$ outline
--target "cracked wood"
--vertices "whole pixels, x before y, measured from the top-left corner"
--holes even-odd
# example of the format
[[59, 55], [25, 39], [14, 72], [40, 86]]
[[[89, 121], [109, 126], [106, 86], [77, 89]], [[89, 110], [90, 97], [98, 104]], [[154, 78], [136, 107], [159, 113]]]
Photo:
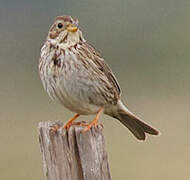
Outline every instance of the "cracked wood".
[[111, 180], [107, 154], [105, 147], [105, 139], [102, 132], [103, 128], [99, 125], [96, 127], [91, 128], [88, 132], [83, 133], [83, 127], [79, 126], [73, 126], [67, 131], [61, 128], [55, 133], [50, 131], [52, 125], [57, 125], [62, 126], [62, 123], [56, 122], [39, 122], [39, 136], [40, 148], [42, 153], [43, 161], [44, 173], [48, 180]]

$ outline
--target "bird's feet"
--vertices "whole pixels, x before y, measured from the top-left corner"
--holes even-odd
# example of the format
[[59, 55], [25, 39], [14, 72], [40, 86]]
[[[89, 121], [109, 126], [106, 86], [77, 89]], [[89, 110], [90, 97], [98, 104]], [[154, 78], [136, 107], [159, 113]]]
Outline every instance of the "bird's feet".
[[81, 122], [76, 122], [66, 123], [64, 126], [65, 129], [69, 129], [72, 125], [84, 126], [88, 126], [89, 125], [85, 122], [83, 121]]
[[[87, 132], [89, 130], [91, 130], [89, 129], [93, 126], [96, 127], [99, 123], [95, 123], [93, 120], [91, 123], [87, 123], [84, 121], [80, 122], [75, 122], [71, 123], [67, 126], [64, 126], [65, 129], [69, 129], [72, 125], [75, 125], [85, 127], [83, 131], [83, 132]], [[101, 126], [103, 127], [103, 124], [100, 123]]]
[[76, 120], [80, 115], [79, 114], [75, 114], [75, 116], [67, 122], [64, 126], [65, 129], [69, 129], [71, 126], [77, 124], [72, 121]]
[[100, 116], [103, 111], [103, 108], [100, 108], [97, 113], [94, 119], [91, 123], [88, 124], [86, 128], [84, 128], [83, 132], [86, 132], [90, 130], [92, 126], [96, 127], [98, 125], [98, 121]]
[[86, 132], [90, 130], [93, 125], [95, 127], [99, 124], [97, 122], [93, 120], [91, 123], [87, 124], [84, 125], [86, 126], [83, 131], [84, 132]]
[[52, 125], [50, 128], [50, 131], [54, 133], [57, 133], [58, 130], [61, 126], [59, 124], [55, 124], [56, 125]]
[[[74, 120], [75, 120], [80, 116], [79, 114], [75, 114], [75, 116], [66, 123], [63, 127], [64, 128], [67, 130], [73, 125], [77, 125], [85, 127], [83, 131], [84, 132], [86, 132], [91, 129], [92, 126], [95, 126], [95, 128], [98, 124], [98, 120], [100, 116], [103, 111], [103, 108], [100, 108], [97, 113], [96, 116], [92, 122], [90, 123], [89, 124], [84, 122], [85, 121], [81, 122], [74, 122]], [[51, 127], [51, 131], [56, 132], [57, 132], [57, 131], [60, 127], [60, 125], [55, 124], [57, 125]]]

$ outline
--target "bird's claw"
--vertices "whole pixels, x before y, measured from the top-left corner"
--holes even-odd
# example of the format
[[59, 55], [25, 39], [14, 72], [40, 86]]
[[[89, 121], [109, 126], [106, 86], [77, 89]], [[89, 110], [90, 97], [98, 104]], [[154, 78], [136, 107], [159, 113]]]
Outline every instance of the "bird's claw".
[[55, 124], [55, 125], [50, 126], [50, 131], [54, 133], [57, 133], [58, 130], [61, 126], [59, 124]]
[[98, 123], [93, 121], [91, 123], [84, 125], [86, 126], [88, 126], [84, 128], [83, 132], [86, 132], [90, 130], [93, 126], [96, 127], [97, 127]]
[[88, 124], [84, 121], [80, 122], [76, 122], [68, 123], [64, 125], [64, 128], [68, 130], [71, 126], [75, 125], [82, 126], [88, 126]]

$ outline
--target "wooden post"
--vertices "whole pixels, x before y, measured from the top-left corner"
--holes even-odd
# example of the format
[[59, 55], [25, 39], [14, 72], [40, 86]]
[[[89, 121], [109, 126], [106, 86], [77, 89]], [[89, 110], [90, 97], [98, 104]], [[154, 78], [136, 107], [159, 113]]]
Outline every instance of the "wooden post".
[[105, 140], [102, 131], [103, 127], [99, 125], [96, 127], [91, 128], [87, 133], [83, 133], [83, 127], [79, 126], [72, 126], [67, 132], [65, 129], [61, 128], [55, 133], [51, 131], [51, 127], [56, 124], [57, 125], [62, 126], [62, 124], [57, 122], [56, 123], [50, 122], [39, 122], [39, 136], [40, 148], [42, 153], [43, 159], [44, 173], [48, 180], [111, 180], [110, 172], [109, 167], [107, 153], [105, 149]]

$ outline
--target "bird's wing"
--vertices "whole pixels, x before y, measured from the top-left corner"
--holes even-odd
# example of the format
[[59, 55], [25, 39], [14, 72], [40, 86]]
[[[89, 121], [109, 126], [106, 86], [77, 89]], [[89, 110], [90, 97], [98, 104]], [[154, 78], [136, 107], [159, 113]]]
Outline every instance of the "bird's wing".
[[105, 62], [98, 51], [91, 45], [87, 43], [85, 43], [85, 44], [89, 50], [93, 53], [94, 57], [92, 60], [94, 61], [100, 71], [103, 72], [109, 81], [114, 87], [119, 97], [121, 95], [121, 91], [120, 86], [116, 78], [111, 69]]

